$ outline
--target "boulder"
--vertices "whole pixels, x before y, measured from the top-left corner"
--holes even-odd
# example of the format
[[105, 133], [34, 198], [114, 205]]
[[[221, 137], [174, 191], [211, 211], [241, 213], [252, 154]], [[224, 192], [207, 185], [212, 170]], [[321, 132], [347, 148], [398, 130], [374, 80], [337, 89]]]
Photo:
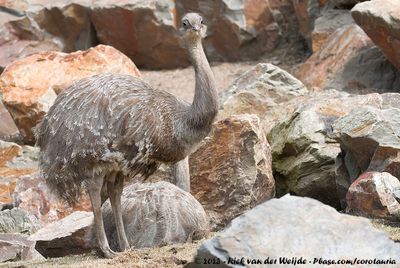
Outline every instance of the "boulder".
[[75, 81], [83, 78], [101, 73], [116, 73], [129, 74], [135, 76], [141, 76], [134, 63], [128, 59], [125, 55], [111, 47], [100, 45], [85, 51], [80, 51], [68, 54], [59, 52], [45, 52], [33, 55], [13, 62], [0, 76], [0, 91], [3, 95], [3, 101], [14, 120], [24, 138], [25, 143], [34, 143], [34, 137], [32, 129], [43, 117], [53, 103], [58, 93]]
[[[341, 152], [337, 160], [337, 180], [339, 195], [343, 200], [349, 187], [363, 172], [368, 171], [387, 172], [398, 178], [400, 177], [400, 162], [399, 158], [400, 148], [399, 129], [400, 125], [400, 108], [398, 102], [386, 102], [380, 107], [366, 107], [354, 109], [353, 111], [337, 120], [333, 125], [333, 129], [336, 139], [340, 142]], [[384, 94], [384, 98], [388, 99], [398, 97], [398, 94]], [[392, 104], [396, 108], [390, 107]]]
[[20, 134], [18, 129], [13, 120], [13, 119], [1, 100], [0, 98], [0, 140], [11, 141], [18, 141], [20, 138]]
[[[304, 85], [297, 79], [279, 67], [266, 63], [260, 63], [246, 72], [238, 78], [235, 81], [230, 87], [220, 93], [219, 100], [221, 104], [220, 110], [218, 116], [221, 119], [232, 115], [245, 114], [255, 114], [259, 116], [262, 121], [271, 118], [270, 111], [280, 103], [284, 103], [297, 97], [306, 95], [308, 91]], [[267, 124], [264, 124], [268, 128]]]
[[397, 91], [400, 86], [400, 72], [387, 60], [379, 49], [375, 46], [367, 35], [356, 25], [348, 25], [340, 28], [330, 35], [324, 44], [303, 64], [296, 70], [295, 74], [309, 89], [314, 87], [322, 89], [332, 88], [335, 89], [361, 93], [364, 91]]
[[15, 207], [18, 207], [26, 211], [30, 214], [36, 217], [43, 226], [49, 223], [57, 221], [69, 215], [75, 211], [91, 211], [91, 205], [89, 197], [83, 194], [73, 207], [67, 204], [52, 193], [46, 184], [39, 174], [34, 174], [29, 176], [20, 176], [16, 182], [12, 197], [12, 201]]
[[21, 233], [29, 235], [35, 232], [41, 228], [41, 226], [37, 219], [23, 210], [18, 208], [13, 208], [12, 210], [8, 209], [0, 211], [0, 233]]
[[381, 173], [379, 172], [366, 172], [356, 179], [351, 185], [346, 195], [347, 207], [345, 212], [365, 217], [382, 218], [390, 220], [396, 220], [400, 219], [400, 203], [396, 200], [395, 191], [400, 189], [400, 183], [398, 179], [386, 172]]
[[35, 249], [35, 241], [29, 241], [26, 236], [19, 234], [0, 234], [0, 262], [19, 261], [24, 260], [22, 261], [31, 260], [44, 260], [43, 256], [40, 255]]
[[323, 45], [331, 34], [335, 32], [339, 28], [343, 27], [343, 26], [352, 24], [353, 22], [350, 11], [344, 10], [328, 9], [321, 14], [315, 21], [315, 25], [312, 34], [312, 49], [313, 53], [319, 50]]
[[26, 146], [21, 146], [14, 143], [9, 142], [5, 142], [0, 140], [0, 203], [13, 203], [12, 195], [14, 191], [17, 182], [21, 176], [30, 176], [38, 171], [38, 149], [34, 147]]
[[310, 49], [312, 48], [311, 34], [314, 28], [314, 24], [319, 15], [321, 11], [327, 3], [327, 1], [315, 0], [292, 0], [299, 27], [299, 30], [301, 34], [306, 41]]
[[191, 192], [204, 207], [211, 220], [211, 227], [214, 231], [224, 226], [237, 216], [264, 201], [273, 197], [275, 193], [275, 183], [272, 174], [270, 148], [260, 125], [259, 119], [254, 115], [240, 115], [229, 117], [214, 124], [212, 135], [204, 140], [196, 151], [190, 157]]
[[[204, 210], [200, 203], [189, 193], [168, 182], [159, 182], [142, 184], [138, 183], [129, 185], [124, 188], [123, 194], [121, 199], [123, 220], [129, 244], [132, 248], [157, 247], [179, 243], [184, 243], [193, 239], [200, 239], [208, 234], [208, 219]], [[105, 229], [111, 249], [119, 251], [117, 232], [110, 203], [108, 200], [102, 207]]]
[[301, 103], [291, 116], [277, 124], [268, 135], [268, 139], [271, 144], [274, 174], [277, 185], [277, 195], [280, 196], [288, 192], [317, 199], [324, 203], [338, 208], [340, 207], [339, 198], [336, 189], [336, 183], [335, 164], [336, 158], [341, 151], [339, 144], [332, 138], [332, 125], [335, 120], [347, 114], [353, 109], [357, 107], [363, 107], [368, 105], [378, 107], [384, 102], [383, 96], [376, 94], [353, 96], [345, 93], [335, 92], [323, 92], [317, 94]]
[[73, 254], [80, 254], [89, 252], [96, 246], [96, 239], [92, 239], [93, 217], [93, 213], [91, 212], [76, 211], [57, 222], [50, 223], [32, 235], [28, 237], [28, 240], [36, 242], [36, 250], [46, 257], [56, 257], [65, 256]]
[[138, 66], [150, 68], [175, 68], [189, 65], [188, 58], [184, 48], [180, 45], [178, 33], [175, 28], [177, 23], [174, 16], [175, 10], [175, 5], [173, 1], [154, 1], [156, 0], [131, 2], [129, 1], [120, 1], [118, 2], [106, 0], [95, 1], [90, 11], [91, 20], [96, 31], [98, 40], [102, 43], [112, 46], [116, 48], [135, 61]]
[[400, 25], [400, 2], [397, 0], [375, 0], [373, 1], [367, 1], [356, 5], [352, 10], [352, 15], [357, 24], [364, 30], [373, 41], [384, 53], [389, 61], [393, 63], [400, 70], [400, 52], [398, 48], [400, 45], [400, 35], [399, 31]]
[[354, 263], [356, 267], [365, 267], [365, 260], [369, 260], [377, 267], [384, 264], [388, 259], [392, 265], [400, 261], [400, 246], [390, 239], [387, 234], [377, 230], [373, 227], [369, 220], [339, 213], [334, 209], [313, 199], [290, 196], [285, 196], [279, 199], [273, 199], [258, 206], [233, 220], [229, 227], [219, 233], [213, 238], [205, 241], [199, 248], [193, 262], [184, 267], [190, 268], [199, 267], [209, 267], [214, 262], [220, 262], [219, 267], [248, 267], [257, 266], [278, 267], [292, 265], [297, 265], [301, 267], [307, 267], [311, 265], [320, 267], [328, 265], [328, 261], [336, 260], [359, 260]]

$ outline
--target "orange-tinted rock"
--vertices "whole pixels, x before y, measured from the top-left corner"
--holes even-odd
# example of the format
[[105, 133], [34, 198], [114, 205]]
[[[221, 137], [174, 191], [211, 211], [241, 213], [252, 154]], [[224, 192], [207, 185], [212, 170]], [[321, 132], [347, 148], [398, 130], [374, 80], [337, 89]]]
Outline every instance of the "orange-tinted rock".
[[37, 154], [38, 150], [32, 147], [28, 146], [20, 146], [14, 143], [0, 141], [0, 203], [13, 203], [12, 195], [14, 191], [16, 184], [18, 180], [21, 176], [29, 175], [33, 174], [38, 171]]
[[211, 219], [211, 228], [215, 230], [223, 227], [238, 215], [250, 209], [263, 201], [275, 196], [275, 184], [272, 172], [270, 147], [262, 130], [258, 117], [251, 115], [239, 115], [229, 117], [215, 123], [212, 135], [204, 140], [197, 151], [193, 153], [190, 157], [191, 192], [203, 206]]
[[321, 14], [321, 16], [316, 19], [314, 28], [312, 32], [312, 50], [314, 53], [319, 50], [319, 49], [326, 41], [333, 32], [342, 26], [352, 24], [353, 20], [351, 16], [350, 11], [346, 10], [327, 10]]
[[46, 113], [56, 98], [56, 94], [68, 86], [73, 82], [82, 78], [101, 73], [116, 73], [129, 74], [135, 76], [139, 76], [140, 74], [134, 63], [128, 58], [120, 52], [109, 46], [100, 45], [85, 51], [80, 51], [68, 54], [59, 52], [45, 52], [33, 55], [15, 62], [7, 67], [0, 77], [0, 91], [3, 95], [3, 100], [26, 142], [31, 143], [34, 141], [32, 129]]
[[20, 135], [19, 131], [12, 118], [8, 111], [0, 99], [0, 140], [15, 141], [19, 139]]
[[348, 25], [338, 29], [332, 34], [329, 37], [322, 47], [307, 60], [295, 73], [298, 78], [309, 88], [317, 87], [322, 89], [331, 88], [342, 90], [355, 91], [370, 89], [378, 89], [382, 91], [396, 91], [400, 86], [400, 72], [388, 62], [378, 48], [372, 42], [368, 36], [356, 25]]
[[394, 192], [400, 189], [400, 184], [399, 179], [386, 172], [381, 173], [377, 172], [367, 172], [363, 174], [352, 183], [347, 193], [346, 197], [347, 205], [346, 212], [357, 215], [366, 217], [381, 218], [396, 220], [400, 217], [400, 204], [396, 199]]
[[354, 19], [373, 41], [383, 52], [386, 56], [388, 60], [392, 62], [399, 70], [400, 68], [400, 13], [400, 1], [396, 0], [376, 0], [372, 1], [369, 1], [358, 4], [352, 9], [352, 15]]
[[321, 10], [327, 3], [326, 1], [316, 0], [292, 0], [293, 5], [299, 26], [299, 30], [301, 34], [307, 42], [310, 48], [312, 47], [311, 42], [311, 34], [314, 28], [315, 21], [319, 15]]

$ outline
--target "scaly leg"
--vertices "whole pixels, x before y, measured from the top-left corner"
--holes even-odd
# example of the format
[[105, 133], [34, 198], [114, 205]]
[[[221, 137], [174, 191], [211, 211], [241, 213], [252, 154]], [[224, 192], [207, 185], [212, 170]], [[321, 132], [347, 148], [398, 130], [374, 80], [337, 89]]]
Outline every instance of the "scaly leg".
[[175, 181], [175, 185], [176, 185], [180, 188], [188, 192], [190, 192], [190, 176], [188, 158], [187, 156], [186, 158], [176, 163], [172, 166], [172, 176], [174, 177]]
[[96, 230], [98, 245], [100, 249], [106, 258], [112, 258], [118, 255], [110, 249], [104, 228], [103, 220], [101, 208], [101, 190], [103, 186], [104, 180], [104, 174], [94, 175], [89, 181], [88, 184], [88, 190], [92, 205], [94, 215], [94, 219]]
[[121, 208], [121, 194], [122, 196], [124, 178], [121, 173], [116, 174], [115, 172], [114, 176], [115, 180], [113, 181], [108, 181], [107, 188], [113, 213], [117, 231], [118, 238], [118, 242], [119, 246], [122, 251], [129, 249], [129, 243], [125, 232]]

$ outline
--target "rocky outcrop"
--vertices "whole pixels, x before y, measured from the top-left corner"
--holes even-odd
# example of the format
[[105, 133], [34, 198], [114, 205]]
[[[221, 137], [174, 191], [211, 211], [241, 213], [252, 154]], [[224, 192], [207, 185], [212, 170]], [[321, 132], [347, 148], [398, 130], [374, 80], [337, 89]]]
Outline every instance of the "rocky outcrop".
[[314, 87], [324, 89], [330, 88], [355, 92], [362, 92], [366, 90], [397, 91], [400, 86], [400, 72], [391, 64], [387, 60], [379, 49], [375, 46], [367, 35], [357, 25], [349, 25], [337, 29], [326, 41], [317, 52], [312, 55], [295, 73], [298, 78], [309, 88]]
[[392, 220], [396, 220], [400, 219], [400, 204], [396, 199], [395, 192], [400, 190], [400, 183], [398, 179], [386, 172], [381, 173], [377, 172], [366, 172], [356, 179], [351, 185], [346, 195], [347, 207], [345, 212], [365, 217], [382, 218]]
[[18, 261], [23, 260], [41, 260], [45, 259], [35, 250], [35, 242], [27, 239], [26, 236], [19, 234], [0, 234], [0, 262]]
[[224, 226], [238, 215], [250, 209], [265, 200], [272, 198], [275, 193], [275, 183], [272, 174], [270, 148], [260, 125], [258, 117], [251, 115], [231, 116], [215, 123], [211, 136], [203, 141], [196, 152], [192, 154], [190, 158], [191, 192], [203, 206], [211, 219], [211, 228], [215, 230]]
[[[252, 261], [260, 261], [262, 265], [274, 267], [283, 265], [283, 258], [286, 265], [293, 265], [308, 266], [312, 263], [317, 266], [323, 266], [328, 260], [353, 259], [383, 260], [390, 259], [396, 262], [400, 261], [400, 246], [388, 238], [386, 234], [376, 230], [368, 220], [358, 217], [341, 214], [332, 208], [312, 199], [290, 196], [285, 196], [279, 199], [273, 199], [258, 206], [233, 220], [229, 227], [201, 245], [193, 262], [188, 264], [186, 268], [201, 267], [209, 267], [207, 260], [220, 262], [219, 267], [237, 267], [242, 266], [251, 267]], [[356, 263], [356, 267], [362, 263]], [[322, 247], [321, 241], [325, 242]], [[267, 251], [268, 256], [264, 256]]]
[[32, 235], [28, 237], [28, 240], [36, 242], [36, 248], [44, 257], [55, 257], [64, 256], [72, 254], [80, 254], [91, 251], [96, 246], [96, 239], [92, 239], [93, 217], [93, 213], [91, 212], [76, 211], [59, 221], [51, 223], [47, 225]]
[[340, 152], [340, 146], [332, 137], [332, 125], [335, 120], [347, 114], [353, 109], [370, 105], [378, 108], [385, 100], [380, 94], [373, 94], [361, 96], [352, 96], [345, 93], [335, 92], [323, 92], [303, 101], [298, 107], [292, 115], [275, 126], [268, 135], [272, 150], [274, 175], [277, 185], [277, 194], [280, 196], [288, 192], [295, 193], [296, 195], [312, 197], [332, 206], [339, 208], [339, 197], [336, 190], [336, 183], [335, 164], [336, 158]]
[[36, 218], [25, 211], [21, 209], [17, 208], [10, 209], [12, 210], [7, 209], [7, 210], [0, 211], [0, 233], [23, 233], [28, 235], [33, 233], [40, 229], [41, 226]]
[[189, 65], [189, 59], [180, 41], [178, 30], [181, 26], [180, 19], [186, 12], [198, 12], [205, 16], [208, 32], [205, 42], [205, 48], [210, 59], [220, 61], [229, 61], [251, 59], [256, 59], [265, 52], [273, 50], [279, 43], [281, 36], [298, 29], [294, 19], [294, 10], [289, 0], [281, 1], [273, 0], [269, 1], [251, 0], [233, 2], [225, 0], [208, 0], [200, 2], [191, 0], [165, 1], [157, 1], [153, 0], [132, 2], [104, 0], [98, 1], [90, 0], [78, 1], [74, 0], [62, 1], [21, 1], [17, 0], [12, 3], [7, 3], [8, 7], [17, 12], [18, 16], [6, 13], [9, 18], [4, 20], [3, 36], [9, 36], [4, 41], [5, 49], [13, 53], [4, 53], [4, 66], [8, 63], [23, 56], [36, 51], [52, 49], [67, 52], [86, 49], [97, 44], [98, 42], [116, 47], [136, 62], [139, 66], [149, 68], [175, 68]]
[[18, 141], [20, 138], [20, 134], [18, 129], [10, 114], [0, 99], [0, 140], [11, 141]]
[[310, 49], [312, 48], [312, 42], [311, 35], [314, 28], [314, 24], [324, 6], [326, 7], [327, 1], [321, 0], [292, 0], [293, 5], [299, 26], [299, 30], [301, 34], [306, 41]]
[[370, 107], [359, 108], [354, 110], [350, 113], [336, 121], [333, 126], [334, 134], [340, 143], [341, 148], [341, 152], [337, 160], [337, 180], [339, 195], [344, 200], [348, 188], [363, 172], [368, 171], [388, 172], [396, 177], [400, 177], [399, 159], [400, 145], [399, 133], [400, 109], [398, 102], [398, 94], [384, 94], [384, 99], [391, 99], [378, 108]]
[[0, 91], [3, 95], [3, 101], [27, 143], [33, 143], [34, 137], [32, 130], [50, 108], [56, 98], [56, 94], [77, 80], [100, 73], [116, 73], [129, 74], [135, 76], [139, 76], [140, 74], [134, 63], [128, 59], [125, 55], [111, 47], [100, 45], [85, 51], [81, 51], [68, 54], [57, 52], [45, 52], [33, 55], [23, 59], [14, 62], [0, 75]]
[[351, 16], [350, 11], [344, 10], [328, 9], [321, 14], [315, 21], [315, 25], [312, 34], [312, 49], [313, 53], [319, 50], [324, 44], [332, 33], [334, 33], [337, 29], [342, 27], [353, 23], [353, 20]]
[[[123, 219], [128, 241], [131, 247], [135, 248], [152, 247], [157, 247], [179, 243], [184, 243], [193, 239], [200, 239], [208, 234], [208, 219], [202, 206], [191, 194], [184, 191], [174, 185], [167, 182], [158, 182], [142, 184], [138, 183], [126, 186], [121, 199]], [[102, 207], [105, 229], [111, 249], [119, 251], [117, 233], [111, 206], [108, 200]]]
[[[271, 64], [264, 63], [260, 63], [243, 74], [228, 88], [220, 93], [219, 99], [221, 106], [218, 116], [221, 120], [228, 116], [242, 114], [255, 114], [260, 117], [261, 121], [268, 121], [271, 117], [271, 110], [279, 104], [284, 103], [297, 97], [306, 95], [308, 91], [304, 85], [297, 79], [282, 69]], [[268, 130], [271, 124], [263, 124]]]
[[392, 62], [400, 70], [400, 52], [398, 48], [400, 45], [400, 36], [399, 32], [400, 24], [400, 2], [396, 0], [375, 0], [373, 1], [367, 1], [356, 5], [352, 10], [352, 15], [354, 19], [373, 41], [383, 52], [386, 56], [388, 60]]

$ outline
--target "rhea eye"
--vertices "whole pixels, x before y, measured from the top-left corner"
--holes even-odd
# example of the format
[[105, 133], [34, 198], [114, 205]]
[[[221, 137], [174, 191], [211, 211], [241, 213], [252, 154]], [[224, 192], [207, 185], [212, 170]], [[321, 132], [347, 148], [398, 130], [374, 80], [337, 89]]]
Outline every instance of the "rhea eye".
[[183, 26], [187, 27], [188, 25], [188, 21], [186, 20], [183, 21]]
[[203, 20], [201, 20], [200, 23], [203, 24]]

